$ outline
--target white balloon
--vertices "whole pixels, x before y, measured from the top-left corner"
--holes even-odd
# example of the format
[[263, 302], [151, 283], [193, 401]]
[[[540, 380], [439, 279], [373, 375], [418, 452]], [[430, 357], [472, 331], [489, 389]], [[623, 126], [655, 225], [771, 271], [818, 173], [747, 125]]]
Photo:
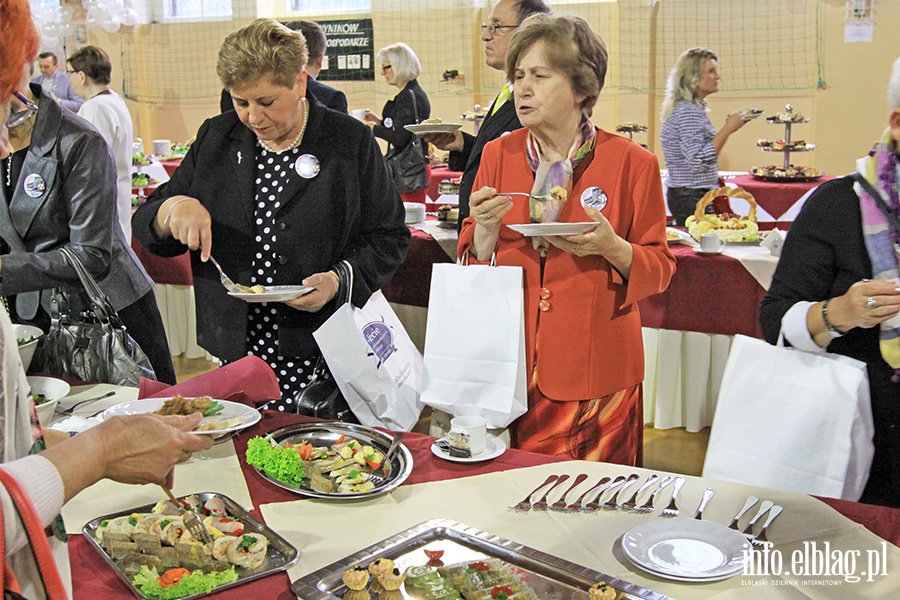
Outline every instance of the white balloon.
[[100, 17], [105, 16], [101, 13], [96, 12], [95, 10], [90, 10], [87, 14], [85, 18], [85, 23], [88, 28], [95, 29], [100, 27], [103, 19]]
[[57, 10], [57, 21], [61, 23], [71, 23], [74, 13], [71, 7], [59, 7]]
[[132, 26], [136, 24], [138, 20], [137, 12], [133, 8], [129, 6], [124, 9], [120, 15], [120, 19], [123, 25], [128, 26]]
[[58, 37], [53, 37], [43, 36], [41, 40], [42, 46], [45, 48], [56, 48], [60, 46], [60, 41]]
[[70, 22], [66, 22], [61, 25], [59, 29], [61, 37], [69, 37], [73, 35], [75, 30], [75, 26]]
[[83, 0], [83, 7], [88, 11], [90, 11], [98, 6], [99, 2], [99, 0]]
[[103, 30], [109, 33], [113, 33], [119, 30], [120, 26], [119, 20], [113, 16], [109, 16], [102, 21], [101, 26]]
[[54, 22], [47, 22], [43, 24], [41, 29], [44, 38], [57, 38], [60, 34], [59, 25]]

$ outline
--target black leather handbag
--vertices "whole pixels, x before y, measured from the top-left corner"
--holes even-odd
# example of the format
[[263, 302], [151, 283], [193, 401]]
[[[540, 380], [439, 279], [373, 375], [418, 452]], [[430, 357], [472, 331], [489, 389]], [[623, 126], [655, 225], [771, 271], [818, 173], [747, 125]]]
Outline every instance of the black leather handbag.
[[[327, 369], [327, 364], [321, 354], [316, 363], [311, 380], [295, 397], [294, 406], [297, 414], [327, 419], [334, 419], [351, 423], [359, 423], [342, 394], [336, 382]], [[344, 299], [344, 303], [349, 302], [352, 294], [352, 269], [346, 261], [342, 261], [335, 268], [340, 281], [337, 297]]]
[[[402, 193], [415, 191], [428, 187], [429, 183], [421, 139], [415, 134], [412, 140], [401, 151], [397, 152], [393, 145], [385, 159], [388, 170], [398, 191]], [[415, 123], [419, 122], [416, 99], [413, 91], [409, 90], [413, 100]]]
[[77, 273], [91, 303], [90, 310], [78, 310], [69, 292], [59, 289], [55, 290], [51, 304], [51, 323], [49, 331], [41, 343], [39, 363], [42, 371], [49, 375], [70, 377], [84, 381], [99, 382], [135, 387], [139, 386], [141, 377], [156, 380], [155, 374], [149, 360], [138, 344], [128, 333], [106, 295], [86, 269], [78, 256], [65, 246], [61, 251]]

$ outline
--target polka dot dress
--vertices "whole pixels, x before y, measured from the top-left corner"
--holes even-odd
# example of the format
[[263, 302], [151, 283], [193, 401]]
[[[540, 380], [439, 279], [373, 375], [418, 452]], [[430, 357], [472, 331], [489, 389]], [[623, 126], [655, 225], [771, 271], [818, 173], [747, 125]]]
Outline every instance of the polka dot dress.
[[[277, 266], [276, 254], [277, 230], [275, 224], [275, 216], [281, 204], [281, 193], [291, 176], [297, 176], [292, 166], [299, 154], [298, 148], [279, 154], [261, 148], [256, 155], [256, 169], [255, 224], [256, 228], [252, 283], [266, 286], [275, 285]], [[247, 339], [248, 353], [259, 357], [272, 367], [277, 376], [282, 392], [282, 400], [269, 405], [270, 409], [291, 412], [295, 410], [294, 398], [311, 379], [317, 357], [289, 357], [280, 355], [278, 340], [278, 303], [254, 303], [250, 305]]]

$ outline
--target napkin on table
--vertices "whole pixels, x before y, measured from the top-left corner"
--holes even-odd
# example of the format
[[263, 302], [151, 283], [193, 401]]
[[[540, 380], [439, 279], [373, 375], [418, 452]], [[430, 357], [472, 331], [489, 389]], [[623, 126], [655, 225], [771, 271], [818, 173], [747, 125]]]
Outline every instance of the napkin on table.
[[222, 400], [237, 402], [254, 407], [274, 399], [281, 399], [281, 393], [276, 375], [268, 364], [256, 356], [247, 356], [225, 366], [195, 377], [173, 386], [159, 382], [141, 378], [138, 399], [168, 397], [180, 394], [186, 397], [209, 396]]
[[780, 256], [782, 247], [786, 233], [781, 231], [777, 228], [775, 228], [767, 235], [760, 245], [768, 249], [773, 256]]

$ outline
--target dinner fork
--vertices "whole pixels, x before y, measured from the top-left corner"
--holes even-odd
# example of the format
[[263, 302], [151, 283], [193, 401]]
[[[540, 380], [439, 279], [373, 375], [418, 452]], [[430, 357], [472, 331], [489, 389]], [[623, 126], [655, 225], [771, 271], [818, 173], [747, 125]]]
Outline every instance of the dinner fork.
[[658, 494], [675, 479], [670, 475], [666, 475], [660, 482], [659, 486], [652, 492], [645, 503], [634, 510], [637, 512], [652, 512], [655, 507], [655, 500]]
[[729, 528], [739, 531], [739, 521], [745, 513], [749, 510], [759, 502], [758, 498], [754, 496], [748, 497], [743, 506], [733, 519], [729, 526]]
[[229, 292], [236, 293], [241, 293], [241, 289], [226, 275], [221, 267], [217, 261], [210, 255], [208, 260], [213, 263], [213, 264], [219, 272], [220, 276], [220, 280], [222, 284]]
[[372, 473], [374, 475], [378, 474], [385, 478], [389, 477], [392, 469], [392, 458], [399, 447], [401, 442], [404, 437], [404, 432], [400, 431], [395, 434], [389, 447], [384, 455], [381, 463], [378, 468], [374, 469]]
[[182, 504], [173, 494], [171, 490], [164, 485], [160, 485], [167, 495], [183, 513], [183, 521], [185, 526], [195, 539], [207, 544], [212, 542], [212, 538], [205, 526], [196, 513]]
[[79, 401], [71, 406], [63, 409], [58, 408], [54, 411], [60, 415], [72, 415], [75, 409], [79, 406], [107, 398], [116, 394], [116, 390], [111, 390], [100, 396]]
[[611, 477], [603, 477], [594, 485], [581, 494], [577, 500], [566, 507], [566, 512], [577, 512], [583, 510], [584, 506], [583, 502], [589, 493], [610, 481]]
[[517, 196], [523, 196], [540, 200], [552, 200], [553, 196], [549, 194], [539, 195], [532, 194], [528, 193], [518, 192], [505, 192], [503, 193], [499, 193], [496, 195]]
[[715, 494], [717, 492], [711, 488], [705, 488], [701, 501], [694, 516], [694, 519], [702, 520], [702, 515], [703, 511], [708, 503]]
[[660, 514], [661, 517], [672, 518], [677, 517], [680, 513], [676, 502], [678, 494], [685, 482], [685, 478], [682, 476], [677, 476], [674, 482], [672, 496], [668, 505]]
[[554, 474], [548, 476], [546, 480], [529, 493], [526, 498], [510, 508], [518, 512], [526, 512], [532, 508], [531, 501], [532, 496], [544, 487], [558, 478], [558, 476]]
[[545, 493], [541, 499], [533, 504], [532, 505], [532, 510], [546, 510], [547, 508], [548, 502], [547, 502], [549, 494], [557, 487], [564, 482], [569, 479], [569, 474], [563, 474], [557, 479]]
[[627, 501], [619, 505], [619, 508], [629, 511], [635, 511], [637, 504], [637, 499], [641, 493], [654, 484], [659, 479], [659, 475], [654, 473], [650, 475], [645, 483], [639, 487]]
[[556, 511], [565, 511], [567, 506], [566, 497], [572, 490], [583, 482], [588, 476], [585, 472], [577, 476], [571, 485], [562, 495], [559, 499], [548, 507], [550, 509]]
[[618, 508], [617, 497], [634, 481], [640, 477], [637, 473], [632, 473], [625, 479], [620, 489], [616, 492], [604, 503], [600, 505], [601, 508], [607, 510], [615, 510]]
[[624, 484], [626, 477], [619, 475], [605, 487], [600, 490], [594, 500], [583, 506], [582, 510], [591, 512], [599, 510], [601, 505], [600, 500], [604, 493], [617, 488]]
[[766, 534], [768, 528], [775, 519], [783, 511], [782, 507], [778, 505], [773, 505], [769, 511], [769, 515], [759, 533], [754, 537], [749, 540], [754, 546], [761, 547], [771, 544], [768, 540]]
[[769, 511], [775, 505], [773, 501], [766, 500], [762, 502], [759, 510], [741, 532], [743, 534], [748, 537], [748, 539], [753, 537], [753, 528], [757, 521]]

